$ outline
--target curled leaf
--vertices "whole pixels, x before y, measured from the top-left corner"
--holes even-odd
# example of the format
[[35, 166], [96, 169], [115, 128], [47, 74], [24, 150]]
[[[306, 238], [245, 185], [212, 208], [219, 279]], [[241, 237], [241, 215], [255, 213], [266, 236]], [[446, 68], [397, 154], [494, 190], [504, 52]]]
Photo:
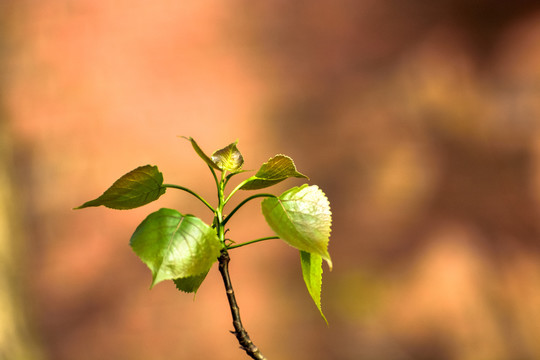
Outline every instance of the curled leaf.
[[205, 152], [201, 149], [193, 138], [181, 136], [191, 142], [192, 145], [197, 154], [212, 168], [222, 171], [227, 171], [233, 173], [237, 173], [241, 172], [241, 169], [244, 162], [243, 157], [237, 147], [237, 141], [225, 147], [214, 152], [211, 157], [207, 156]]
[[222, 149], [215, 151], [212, 155], [211, 160], [216, 164], [219, 169], [223, 171], [227, 171], [232, 173], [236, 173], [240, 171], [244, 162], [243, 156], [237, 148], [236, 142], [229, 145]]
[[182, 136], [182, 138], [186, 139], [191, 142], [192, 146], [201, 159], [204, 161], [211, 167], [218, 170], [221, 170], [218, 166], [211, 158], [207, 156], [204, 152], [198, 145], [195, 140], [191, 137], [186, 137]]

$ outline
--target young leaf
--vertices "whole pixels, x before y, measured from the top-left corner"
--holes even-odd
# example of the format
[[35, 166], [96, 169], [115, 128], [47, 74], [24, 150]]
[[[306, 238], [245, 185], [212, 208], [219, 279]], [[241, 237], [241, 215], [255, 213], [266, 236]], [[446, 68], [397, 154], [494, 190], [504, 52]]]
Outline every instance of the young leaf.
[[88, 207], [103, 206], [114, 209], [133, 209], [147, 204], [156, 200], [165, 193], [166, 189], [163, 185], [163, 176], [156, 166], [146, 165], [137, 168], [126, 174], [120, 178], [98, 198], [87, 202], [74, 209], [80, 209]]
[[221, 170], [218, 166], [211, 158], [207, 156], [204, 152], [198, 145], [195, 140], [191, 137], [185, 137], [181, 136], [191, 142], [192, 145], [196, 153], [210, 166], [215, 169], [220, 170]]
[[322, 258], [318, 255], [310, 253], [304, 251], [300, 251], [301, 261], [302, 274], [307, 288], [320, 313], [324, 320], [328, 323], [323, 313], [321, 307], [321, 303], [322, 271]]
[[278, 236], [290, 245], [300, 250], [318, 255], [326, 260], [331, 270], [332, 264], [327, 248], [331, 229], [331, 214], [329, 202], [324, 193], [316, 185], [310, 186], [305, 184], [300, 187], [295, 187], [285, 192], [278, 197], [271, 197], [267, 198], [261, 203], [262, 211], [267, 223]]
[[267, 162], [262, 165], [256, 174], [248, 179], [240, 189], [245, 190], [253, 190], [260, 189], [274, 185], [290, 177], [302, 178], [306, 178], [308, 177], [298, 172], [293, 161], [290, 157], [283, 155], [276, 155]]
[[236, 146], [237, 142], [235, 142], [222, 149], [218, 150], [213, 153], [211, 158], [213, 162], [217, 165], [220, 170], [235, 173], [239, 172], [244, 162], [244, 160], [240, 152]]
[[150, 269], [153, 275], [152, 287], [161, 281], [171, 279], [185, 278], [199, 275], [207, 271], [220, 255], [221, 246], [215, 230], [193, 215], [182, 215], [177, 210], [162, 208], [148, 216], [136, 229], [130, 240], [130, 244], [135, 252]]
[[196, 293], [198, 289], [202, 283], [205, 279], [210, 269], [198, 275], [190, 276], [191, 277], [178, 278], [173, 280], [178, 290], [189, 293]]

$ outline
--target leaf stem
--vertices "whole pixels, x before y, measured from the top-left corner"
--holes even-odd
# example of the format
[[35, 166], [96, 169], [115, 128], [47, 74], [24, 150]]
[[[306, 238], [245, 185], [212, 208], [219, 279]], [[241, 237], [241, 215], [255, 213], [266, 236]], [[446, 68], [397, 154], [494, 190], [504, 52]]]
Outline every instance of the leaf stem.
[[216, 186], [220, 187], [219, 186], [219, 182], [215, 171], [214, 168], [212, 168], [209, 164], [208, 166], [212, 174], [216, 184]]
[[[232, 332], [236, 337], [242, 349], [252, 358], [256, 360], [266, 360], [259, 350], [250, 339], [248, 334], [242, 324], [240, 317], [240, 313], [230, 278], [228, 267], [230, 259], [227, 249], [225, 238], [225, 233], [224, 226], [232, 214], [238, 210], [240, 206], [250, 200], [248, 199], [234, 209], [232, 213], [223, 220], [223, 209], [231, 195], [225, 199], [224, 192], [225, 187], [230, 177], [226, 177], [226, 171], [222, 171], [220, 182], [212, 170], [216, 182], [218, 194], [218, 205], [214, 212], [214, 222], [217, 234], [222, 246], [220, 256], [218, 259], [219, 265], [218, 267], [224, 283], [227, 297], [233, 321], [234, 331]], [[239, 244], [241, 246], [248, 244]], [[237, 187], [232, 193], [239, 188]], [[254, 197], [260, 197], [261, 195]]]
[[249, 241], [240, 244], [234, 245], [232, 245], [226, 248], [229, 250], [241, 247], [255, 243], [268, 240], [277, 239], [281, 239], [277, 236], [268, 236], [270, 237], [265, 237]]
[[225, 201], [226, 204], [232, 196], [246, 183], [249, 182], [250, 179], [249, 178], [243, 181], [234, 188], [228, 196], [226, 200]]
[[258, 348], [251, 340], [247, 332], [244, 328], [241, 321], [239, 309], [230, 278], [228, 267], [230, 260], [229, 254], [226, 249], [222, 249], [220, 257], [218, 258], [219, 264], [219, 270], [224, 283], [233, 321], [234, 330], [232, 332], [236, 337], [241, 347], [252, 359], [259, 360], [266, 360], [266, 357], [262, 354]]
[[185, 191], [191, 194], [197, 198], [202, 202], [213, 212], [215, 212], [215, 209], [203, 198], [198, 194], [190, 189], [187, 188], [179, 185], [171, 184], [163, 184], [162, 187], [169, 188], [173, 188]]
[[276, 197], [275, 195], [266, 193], [262, 193], [260, 194], [256, 194], [249, 197], [245, 199], [236, 206], [226, 217], [222, 223], [224, 226], [234, 213], [235, 213], [244, 205], [248, 202], [254, 199], [262, 197]]
[[[218, 206], [215, 212], [215, 219], [217, 234], [220, 241], [224, 249], [225, 247], [225, 239], [224, 235], [225, 233], [223, 221], [223, 208], [225, 204], [224, 199], [225, 176], [226, 175], [224, 170], [221, 175], [221, 181], [217, 182], [218, 201]], [[217, 181], [217, 176], [215, 180]]]

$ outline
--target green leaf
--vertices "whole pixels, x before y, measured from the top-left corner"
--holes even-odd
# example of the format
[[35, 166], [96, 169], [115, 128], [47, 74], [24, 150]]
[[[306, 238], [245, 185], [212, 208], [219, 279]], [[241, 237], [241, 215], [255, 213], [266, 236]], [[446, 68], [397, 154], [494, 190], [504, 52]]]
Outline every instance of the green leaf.
[[198, 145], [195, 140], [191, 137], [187, 137], [181, 136], [191, 142], [192, 145], [197, 154], [211, 167], [218, 170], [221, 170], [218, 166], [211, 158], [207, 156], [204, 152]]
[[285, 192], [280, 197], [270, 197], [265, 199], [261, 204], [263, 214], [267, 222], [272, 229], [279, 237], [290, 245], [302, 251], [317, 254], [327, 261], [331, 270], [332, 264], [327, 248], [331, 229], [331, 214], [329, 202], [325, 195], [316, 185], [310, 186], [305, 184], [300, 187], [295, 187]]
[[199, 288], [206, 277], [210, 269], [198, 275], [190, 276], [191, 277], [178, 278], [173, 280], [178, 290], [189, 293], [196, 293]]
[[298, 172], [292, 159], [285, 155], [276, 155], [267, 162], [262, 165], [256, 174], [248, 179], [240, 189], [247, 190], [253, 190], [260, 189], [271, 186], [291, 177], [302, 178], [306, 178], [308, 177]]
[[237, 142], [235, 142], [222, 149], [218, 150], [213, 153], [211, 158], [213, 162], [217, 165], [220, 170], [235, 173], [239, 172], [244, 162], [244, 160], [240, 152], [236, 146]]
[[152, 287], [163, 280], [197, 276], [207, 271], [220, 255], [221, 245], [215, 230], [193, 215], [182, 215], [177, 210], [162, 208], [148, 216], [136, 229], [130, 240], [130, 244], [135, 252], [150, 269], [153, 275]]
[[98, 198], [87, 202], [74, 209], [80, 209], [88, 207], [103, 206], [114, 209], [120, 209], [120, 210], [137, 208], [156, 200], [165, 193], [166, 189], [163, 185], [163, 176], [156, 166], [146, 165], [137, 168], [126, 174], [120, 178]]
[[321, 303], [322, 271], [322, 258], [318, 255], [309, 253], [304, 251], [300, 251], [302, 272], [303, 278], [307, 288], [321, 315], [327, 324], [328, 323], [323, 313], [321, 307]]
[[232, 173], [236, 173], [241, 172], [241, 168], [244, 162], [243, 157], [240, 152], [236, 146], [237, 142], [232, 143], [225, 147], [214, 152], [211, 157], [207, 156], [204, 152], [198, 145], [194, 139], [190, 137], [182, 137], [190, 141], [194, 149], [199, 156], [210, 166], [215, 169], [222, 171], [227, 171]]

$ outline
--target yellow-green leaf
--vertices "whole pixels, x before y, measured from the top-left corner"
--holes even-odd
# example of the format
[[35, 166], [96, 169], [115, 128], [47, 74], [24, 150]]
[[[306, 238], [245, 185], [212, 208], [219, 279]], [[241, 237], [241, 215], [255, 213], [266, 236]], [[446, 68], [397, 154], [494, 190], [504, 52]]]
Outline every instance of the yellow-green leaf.
[[203, 151], [192, 137], [187, 137], [181, 136], [185, 139], [186, 139], [191, 142], [192, 146], [201, 159], [204, 161], [211, 167], [218, 170], [221, 170], [218, 166], [211, 158], [206, 155], [204, 151]]
[[191, 277], [178, 278], [173, 280], [178, 290], [189, 293], [196, 293], [199, 288], [206, 277], [210, 269], [198, 275], [190, 276]]
[[253, 190], [265, 188], [271, 186], [291, 177], [302, 178], [308, 178], [305, 175], [298, 172], [292, 159], [285, 155], [278, 154], [263, 164], [255, 175], [251, 177], [242, 185], [240, 189], [245, 190]]
[[220, 170], [229, 172], [234, 173], [240, 172], [244, 161], [242, 155], [236, 146], [237, 142], [236, 142], [229, 145], [222, 149], [218, 150], [213, 153], [211, 158], [213, 162], [217, 165]]
[[322, 258], [318, 255], [310, 253], [304, 251], [300, 251], [302, 273], [304, 281], [309, 292], [315, 304], [319, 310], [322, 317], [328, 323], [322, 311], [321, 304], [322, 271]]
[[164, 280], [197, 276], [209, 269], [219, 256], [221, 245], [215, 230], [193, 215], [182, 215], [177, 210], [162, 208], [148, 216], [136, 229], [130, 240], [130, 244], [135, 252], [150, 269], [153, 275], [152, 286]]
[[80, 209], [88, 207], [103, 206], [114, 209], [120, 209], [120, 210], [137, 208], [156, 200], [165, 193], [166, 189], [163, 185], [163, 176], [156, 166], [146, 165], [137, 168], [124, 175], [120, 178], [98, 198], [87, 202], [74, 209]]
[[261, 204], [263, 214], [267, 222], [272, 229], [279, 237], [290, 245], [302, 251], [319, 255], [326, 261], [331, 269], [332, 265], [331, 259], [327, 249], [331, 230], [331, 213], [328, 199], [319, 187], [315, 185], [309, 186], [305, 184], [300, 187], [295, 187], [285, 192], [278, 197], [270, 197], [264, 200]]
[[212, 168], [222, 171], [227, 171], [233, 173], [241, 172], [241, 169], [244, 162], [242, 155], [236, 146], [237, 142], [232, 143], [225, 147], [214, 152], [211, 157], [207, 156], [205, 152], [201, 149], [194, 139], [190, 137], [182, 137], [190, 141], [196, 153]]

